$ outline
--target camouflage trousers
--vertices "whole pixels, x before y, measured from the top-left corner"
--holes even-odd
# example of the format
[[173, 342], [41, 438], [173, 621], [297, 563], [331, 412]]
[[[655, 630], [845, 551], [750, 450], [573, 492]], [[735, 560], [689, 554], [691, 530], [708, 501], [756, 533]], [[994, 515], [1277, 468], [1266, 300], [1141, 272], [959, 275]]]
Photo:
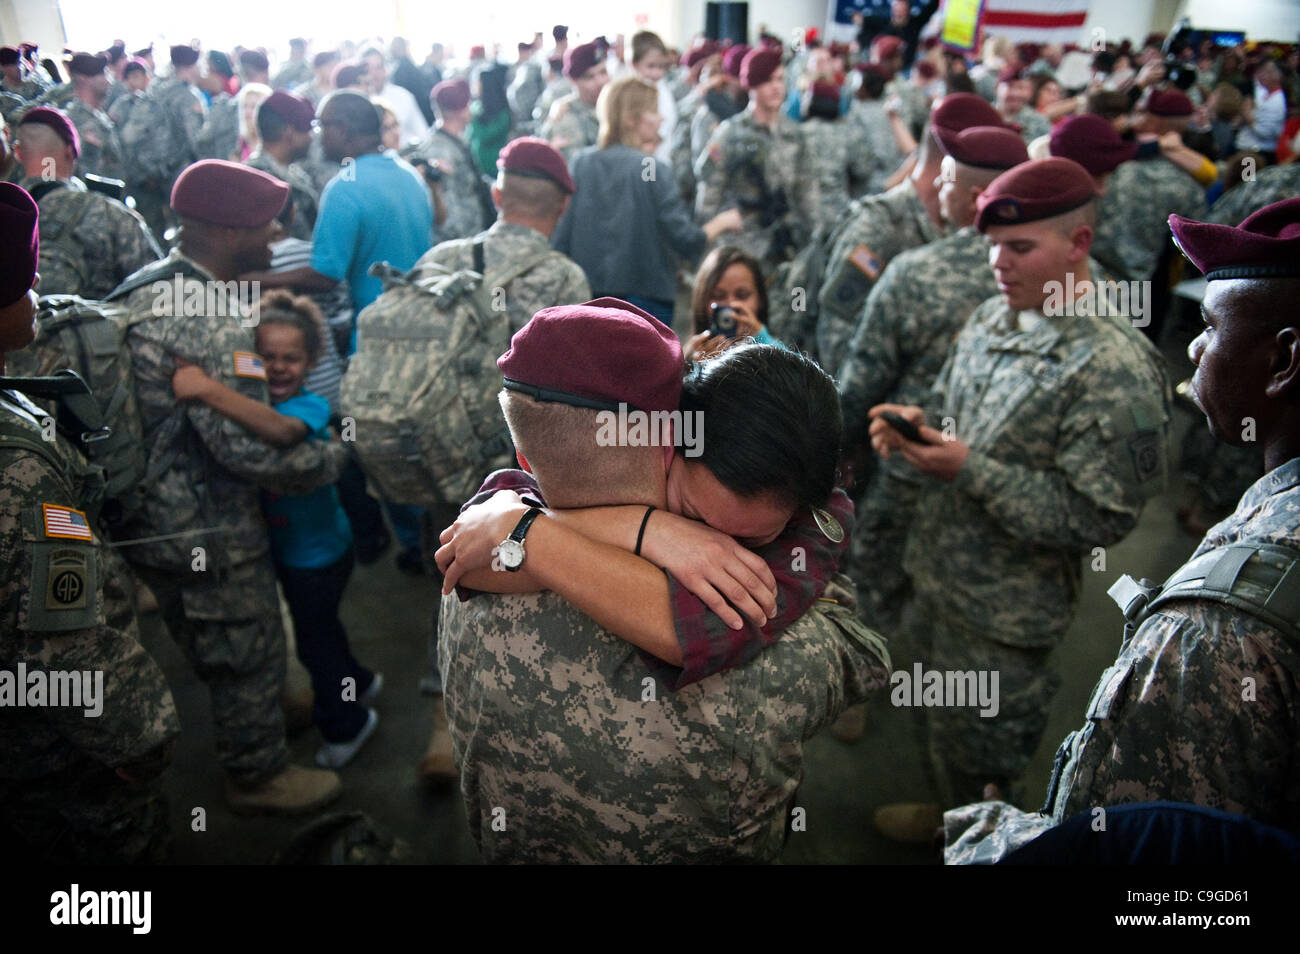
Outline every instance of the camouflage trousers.
[[112, 769], [84, 758], [60, 770], [40, 778], [0, 781], [0, 836], [4, 842], [7, 861], [43, 864], [155, 864], [168, 862], [172, 843], [166, 803], [158, 781], [132, 785], [119, 778]]
[[913, 519], [913, 509], [919, 492], [917, 485], [892, 475], [885, 465], [874, 468], [864, 496], [857, 506], [857, 520], [853, 536], [848, 574], [857, 587], [859, 616], [871, 629], [890, 635], [898, 630], [903, 606], [910, 590], [910, 579], [902, 567], [904, 549]]
[[[441, 589], [442, 576], [437, 567], [434, 554], [440, 546], [439, 537], [442, 531], [454, 523], [459, 513], [459, 508], [453, 505], [424, 508], [421, 519], [421, 551], [426, 574], [432, 579], [431, 585]], [[431, 623], [427, 641], [427, 668], [420, 681], [420, 689], [424, 694], [438, 695], [443, 692], [443, 680], [439, 665], [438, 650], [438, 632], [441, 600], [434, 600]]]
[[924, 744], [944, 808], [980, 800], [984, 784], [994, 781], [1005, 790], [1023, 774], [1046, 729], [1052, 699], [1060, 685], [1060, 676], [1051, 657], [1052, 648], [1026, 648], [999, 641], [971, 626], [951, 604], [951, 597], [918, 589], [904, 608], [900, 628], [914, 665], [919, 664], [923, 672], [938, 671], [947, 682], [947, 673], [987, 674], [986, 684], [991, 690], [996, 673], [995, 714], [992, 706], [975, 705], [968, 698], [962, 706], [945, 697], [942, 705], [918, 705], [923, 716]]
[[224, 770], [239, 784], [254, 785], [280, 772], [290, 761], [280, 700], [286, 673], [286, 640], [281, 621], [274, 568], [269, 556], [231, 568], [221, 580], [196, 581], [143, 568], [139, 573], [156, 596], [166, 626], [210, 691], [217, 753]]

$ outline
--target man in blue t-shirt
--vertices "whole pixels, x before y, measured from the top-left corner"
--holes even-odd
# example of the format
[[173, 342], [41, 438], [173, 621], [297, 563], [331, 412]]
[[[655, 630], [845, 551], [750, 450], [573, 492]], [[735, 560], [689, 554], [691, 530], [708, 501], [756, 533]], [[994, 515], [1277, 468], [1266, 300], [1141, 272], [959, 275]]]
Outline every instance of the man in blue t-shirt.
[[372, 263], [383, 261], [407, 271], [433, 243], [433, 210], [429, 191], [419, 173], [409, 163], [382, 151], [380, 114], [365, 96], [350, 90], [339, 90], [325, 98], [318, 113], [322, 150], [329, 159], [343, 163], [340, 171], [323, 189], [314, 233], [311, 265], [275, 274], [261, 273], [241, 277], [260, 281], [263, 289], [289, 287], [308, 293], [328, 290], [341, 280], [347, 279], [355, 311], [348, 355], [356, 351], [356, 315], [382, 293], [380, 280], [367, 274]]

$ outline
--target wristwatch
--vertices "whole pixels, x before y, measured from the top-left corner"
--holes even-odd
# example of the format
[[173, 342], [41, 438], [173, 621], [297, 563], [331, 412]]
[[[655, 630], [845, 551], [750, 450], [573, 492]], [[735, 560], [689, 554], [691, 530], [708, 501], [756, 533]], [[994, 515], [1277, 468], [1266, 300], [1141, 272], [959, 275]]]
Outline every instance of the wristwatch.
[[541, 509], [532, 507], [522, 516], [510, 534], [498, 547], [498, 556], [505, 569], [512, 572], [517, 571], [522, 565], [525, 559], [524, 540], [525, 536], [536, 517], [542, 513]]

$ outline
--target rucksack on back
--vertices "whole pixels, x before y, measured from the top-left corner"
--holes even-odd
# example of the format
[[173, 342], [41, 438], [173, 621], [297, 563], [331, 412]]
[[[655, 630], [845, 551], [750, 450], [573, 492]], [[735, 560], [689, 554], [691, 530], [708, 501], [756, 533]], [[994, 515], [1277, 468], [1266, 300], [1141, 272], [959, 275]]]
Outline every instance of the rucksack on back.
[[126, 341], [128, 327], [126, 311], [119, 306], [66, 295], [53, 295], [40, 298], [37, 316], [39, 332], [35, 341], [27, 348], [6, 356], [11, 374], [25, 377], [48, 376], [68, 367], [77, 372], [90, 387], [92, 394], [66, 394], [54, 401], [41, 402], [52, 415], [59, 415], [63, 430], [75, 438], [79, 450], [105, 473], [105, 519], [112, 522], [116, 513], [138, 507], [137, 491], [146, 476], [147, 460], [130, 356]]
[[344, 417], [355, 421], [355, 448], [364, 470], [386, 499], [398, 503], [432, 506], [462, 503], [475, 493], [488, 472], [514, 464], [513, 446], [496, 397], [502, 382], [495, 360], [508, 349], [511, 335], [508, 312], [492, 308], [492, 293], [555, 253], [548, 249], [485, 276], [481, 275], [481, 246], [475, 247], [478, 269], [451, 270], [437, 265], [424, 265], [404, 274], [382, 262], [372, 266], [370, 273], [384, 279], [386, 291], [358, 315], [357, 349], [342, 380], [340, 402]]
[[119, 130], [119, 137], [129, 167], [135, 179], [153, 179], [160, 183], [166, 183], [174, 173], [169, 148], [174, 135], [171, 121], [163, 103], [150, 93], [135, 98]]
[[[84, 195], [73, 219], [63, 223], [42, 218], [38, 268], [43, 278], [53, 281], [56, 290], [70, 294], [78, 293], [86, 288], [89, 278], [84, 252], [76, 243], [75, 236], [78, 228], [96, 200], [93, 195]], [[34, 186], [31, 191], [32, 197], [38, 204], [42, 198], [55, 188], [69, 188], [63, 181], [54, 180]]]

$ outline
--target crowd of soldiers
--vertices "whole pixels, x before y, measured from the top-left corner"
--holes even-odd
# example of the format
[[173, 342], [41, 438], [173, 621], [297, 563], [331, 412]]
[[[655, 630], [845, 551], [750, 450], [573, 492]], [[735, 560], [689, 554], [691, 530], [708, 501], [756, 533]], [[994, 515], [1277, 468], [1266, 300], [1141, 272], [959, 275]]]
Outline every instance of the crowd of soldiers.
[[[602, 91], [612, 77], [634, 72], [660, 90], [663, 155], [699, 223], [734, 207], [743, 227], [714, 243], [738, 246], [761, 268], [772, 348], [808, 355], [799, 373], [833, 380], [842, 413], [841, 476], [857, 515], [822, 498], [755, 550], [782, 582], [796, 541], [835, 540], [827, 565], [788, 584], [744, 651], [710, 609], [671, 589], [672, 622], [700, 628], [701, 656], [685, 654], [651, 718], [641, 695], [649, 658], [601, 629], [607, 620], [553, 580], [554, 603], [526, 594], [444, 599], [424, 686], [437, 697], [423, 778], [459, 780], [484, 857], [520, 861], [772, 860], [780, 853], [805, 741], [824, 727], [848, 742], [862, 734], [867, 700], [906, 667], [998, 676], [995, 717], [968, 706], [921, 706], [917, 729], [936, 799], [881, 807], [875, 823], [888, 838], [925, 843], [946, 823], [949, 861], [994, 860], [1091, 806], [1169, 801], [1222, 810], [1300, 837], [1300, 782], [1291, 753], [1296, 735], [1300, 344], [1291, 306], [1300, 276], [1300, 141], [1288, 105], [1300, 106], [1296, 47], [1128, 44], [1097, 51], [986, 40], [979, 62], [901, 25], [843, 44], [694, 40], [683, 53], [650, 32], [571, 44], [565, 26], [521, 43], [511, 64], [481, 46], [454, 63], [439, 44], [417, 65], [404, 40], [318, 51], [296, 38], [275, 70], [269, 50], [172, 47], [162, 70], [149, 49], [72, 53], [63, 76], [31, 46], [1, 48], [3, 287], [0, 360], [43, 377], [0, 394], [0, 597], [4, 667], [108, 673], [103, 719], [33, 708], [5, 718], [0, 825], [31, 856], [56, 861], [163, 861], [169, 836], [158, 784], [180, 731], [167, 681], [139, 643], [133, 601], [145, 589], [208, 690], [228, 803], [238, 812], [313, 813], [339, 795], [338, 773], [290, 765], [282, 707], [285, 639], [259, 491], [294, 494], [338, 482], [360, 554], [380, 509], [342, 490], [358, 464], [338, 440], [275, 446], [208, 405], [177, 402], [172, 373], [190, 363], [251, 400], [267, 403], [267, 375], [239, 302], [159, 313], [156, 281], [259, 282], [313, 296], [332, 332], [309, 385], [335, 403], [363, 312], [383, 297], [362, 242], [345, 262], [321, 257], [350, 213], [357, 235], [402, 233], [412, 254], [393, 267], [498, 275], [514, 345], [498, 362], [507, 386], [565, 406], [675, 411], [683, 395], [681, 346], [653, 317], [612, 298], [593, 302], [584, 272], [549, 243], [576, 187], [567, 167], [580, 150], [599, 148]], [[1180, 465], [1202, 496], [1183, 521], [1209, 536], [1162, 591], [1143, 580], [1118, 596], [1130, 624], [1119, 660], [1101, 677], [1083, 728], [1063, 743], [1045, 814], [1012, 808], [1061, 679], [1053, 659], [1078, 606], [1084, 561], [1128, 536], [1173, 467], [1174, 381], [1160, 348], [1177, 278], [1201, 271], [1205, 330], [1188, 352], [1199, 371], [1177, 391], [1210, 420], [1189, 437]], [[103, 474], [49, 432], [50, 407], [70, 386], [19, 355], [38, 333], [36, 293], [112, 302], [119, 310], [144, 454], [138, 502], [124, 517], [101, 511]], [[413, 573], [447, 571], [458, 526], [551, 527], [524, 501], [642, 505], [637, 560], [653, 510], [674, 509], [673, 476], [623, 500], [531, 474], [485, 485], [517, 494], [482, 518], [384, 501]], [[378, 156], [416, 199], [341, 213], [346, 183], [374, 174]], [[747, 778], [737, 782], [727, 755], [730, 731], [754, 743]], [[575, 725], [558, 679], [588, 699], [591, 724]], [[565, 430], [510, 420], [515, 446]], [[509, 718], [528, 709], [529, 738]]]

